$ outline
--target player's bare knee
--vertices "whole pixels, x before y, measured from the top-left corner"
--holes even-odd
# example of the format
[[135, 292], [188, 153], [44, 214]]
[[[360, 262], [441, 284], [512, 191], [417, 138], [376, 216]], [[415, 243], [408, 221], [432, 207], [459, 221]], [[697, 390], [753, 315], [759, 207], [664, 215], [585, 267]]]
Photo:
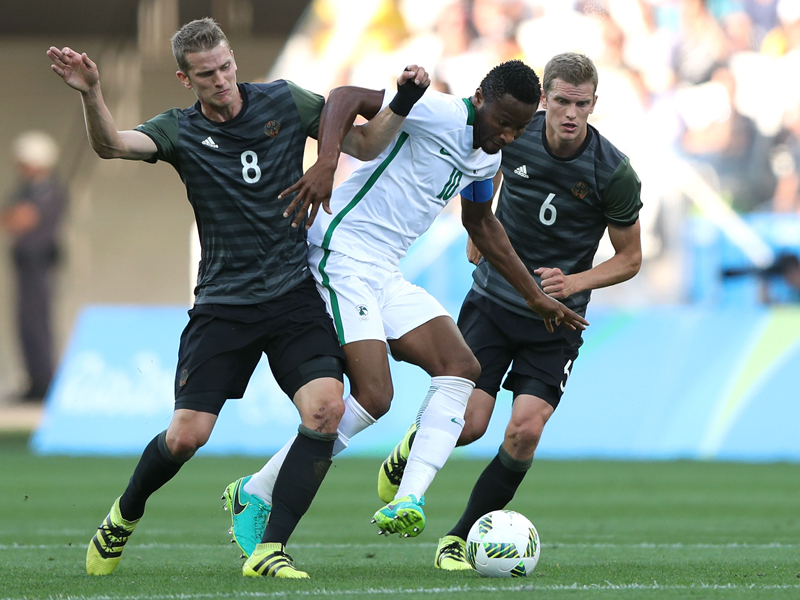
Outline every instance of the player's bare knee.
[[368, 412], [374, 419], [378, 419], [388, 412], [393, 398], [393, 387], [389, 381], [388, 385], [384, 384], [371, 384], [364, 386], [356, 387], [351, 384], [353, 396], [362, 408]]
[[542, 434], [544, 423], [538, 419], [534, 419], [519, 422], [511, 421], [508, 426], [506, 432], [506, 441], [511, 447], [532, 452], [536, 449], [540, 440]]
[[314, 424], [313, 430], [327, 433], [331, 433], [335, 431], [344, 413], [344, 402], [340, 396], [326, 396], [319, 399], [310, 417]]
[[478, 440], [485, 434], [487, 427], [487, 423], [475, 423], [468, 420], [467, 421], [464, 426], [457, 442], [457, 446], [463, 446], [468, 445]]
[[431, 373], [434, 376], [452, 376], [461, 378], [476, 382], [480, 375], [481, 371], [480, 363], [471, 352], [465, 352], [458, 356], [450, 357]]
[[190, 458], [208, 441], [209, 437], [208, 433], [192, 429], [182, 428], [175, 431], [168, 432], [166, 440], [169, 451], [176, 459], [184, 461]]

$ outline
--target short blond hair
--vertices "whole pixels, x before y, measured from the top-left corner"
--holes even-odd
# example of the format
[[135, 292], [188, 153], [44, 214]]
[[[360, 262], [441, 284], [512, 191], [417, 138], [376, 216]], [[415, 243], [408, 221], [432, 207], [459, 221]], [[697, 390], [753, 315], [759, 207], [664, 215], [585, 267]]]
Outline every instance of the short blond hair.
[[566, 52], [553, 56], [545, 66], [543, 80], [543, 90], [546, 96], [551, 89], [555, 79], [560, 79], [566, 83], [576, 86], [589, 82], [593, 85], [593, 93], [597, 91], [598, 79], [598, 71], [590, 58], [583, 54], [571, 52]]
[[42, 169], [50, 169], [54, 167], [58, 160], [59, 154], [59, 149], [53, 138], [47, 133], [40, 131], [28, 131], [18, 136], [13, 143], [13, 155], [18, 162], [26, 166]]
[[224, 41], [230, 47], [227, 37], [218, 24], [213, 18], [206, 18], [194, 20], [186, 24], [177, 31], [171, 39], [172, 52], [180, 70], [187, 74], [191, 66], [185, 56], [188, 54], [212, 49]]

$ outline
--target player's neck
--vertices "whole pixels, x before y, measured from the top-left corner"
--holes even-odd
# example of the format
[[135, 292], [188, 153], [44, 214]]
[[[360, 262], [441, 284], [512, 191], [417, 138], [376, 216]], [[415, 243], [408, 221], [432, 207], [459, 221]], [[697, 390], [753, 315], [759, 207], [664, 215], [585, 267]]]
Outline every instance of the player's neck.
[[243, 105], [243, 98], [237, 86], [234, 90], [234, 98], [231, 103], [223, 107], [216, 106], [200, 101], [202, 113], [207, 119], [217, 122], [226, 122], [236, 117], [242, 109]]
[[562, 158], [568, 158], [573, 156], [578, 153], [585, 141], [587, 136], [587, 130], [585, 129], [582, 135], [571, 140], [564, 140], [560, 138], [548, 127], [546, 129], [546, 138], [548, 147], [551, 153], [557, 157]]

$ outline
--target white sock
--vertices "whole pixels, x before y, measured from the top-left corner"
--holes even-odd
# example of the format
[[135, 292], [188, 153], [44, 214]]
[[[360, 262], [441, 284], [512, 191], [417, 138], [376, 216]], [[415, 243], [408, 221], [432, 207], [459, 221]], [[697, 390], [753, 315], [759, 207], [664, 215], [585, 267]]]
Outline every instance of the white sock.
[[262, 468], [262, 469], [253, 475], [243, 488], [246, 493], [257, 496], [269, 504], [272, 505], [272, 493], [278, 474], [288, 452], [297, 437], [297, 433], [289, 439], [289, 440]]
[[438, 471], [444, 464], [454, 449], [464, 425], [464, 418], [467, 402], [474, 388], [474, 382], [463, 378], [451, 376], [432, 377], [430, 391], [419, 410], [417, 418], [417, 430], [402, 480], [395, 498], [413, 495], [419, 498], [425, 493]]
[[[377, 421], [362, 407], [358, 403], [352, 395], [348, 395], [344, 400], [345, 410], [337, 430], [338, 437], [334, 444], [333, 457], [348, 447], [350, 439]], [[254, 474], [244, 487], [246, 493], [258, 496], [266, 502], [272, 505], [272, 493], [278, 474], [288, 452], [296, 437], [295, 435], [268, 461], [260, 471]]]
[[333, 452], [333, 456], [335, 456], [348, 447], [349, 442], [351, 438], [376, 422], [376, 421], [357, 401], [352, 395], [348, 395], [344, 400], [345, 410], [341, 420], [337, 429], [338, 437], [334, 444]]

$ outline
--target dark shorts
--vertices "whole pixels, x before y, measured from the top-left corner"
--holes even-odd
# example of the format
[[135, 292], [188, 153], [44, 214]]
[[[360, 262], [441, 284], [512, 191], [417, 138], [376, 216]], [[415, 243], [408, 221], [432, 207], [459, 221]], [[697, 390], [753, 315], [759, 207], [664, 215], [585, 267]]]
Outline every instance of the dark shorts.
[[218, 414], [227, 399], [241, 398], [263, 352], [267, 355], [272, 373], [283, 391], [291, 398], [304, 384], [321, 377], [333, 377], [343, 381], [344, 354], [338, 342], [332, 322], [312, 279], [308, 278], [278, 298], [256, 305], [199, 304], [189, 311], [190, 320], [181, 337], [175, 384], [175, 409], [184, 408]]
[[[557, 407], [582, 342], [581, 332], [558, 326], [553, 333], [548, 332], [542, 320], [522, 316], [507, 309], [472, 290], [466, 296], [459, 315], [458, 325], [467, 343], [479, 361], [482, 369], [476, 387], [496, 398], [501, 386], [513, 392], [514, 399], [521, 394], [534, 395]], [[511, 369], [504, 381], [502, 381], [510, 365]]]

